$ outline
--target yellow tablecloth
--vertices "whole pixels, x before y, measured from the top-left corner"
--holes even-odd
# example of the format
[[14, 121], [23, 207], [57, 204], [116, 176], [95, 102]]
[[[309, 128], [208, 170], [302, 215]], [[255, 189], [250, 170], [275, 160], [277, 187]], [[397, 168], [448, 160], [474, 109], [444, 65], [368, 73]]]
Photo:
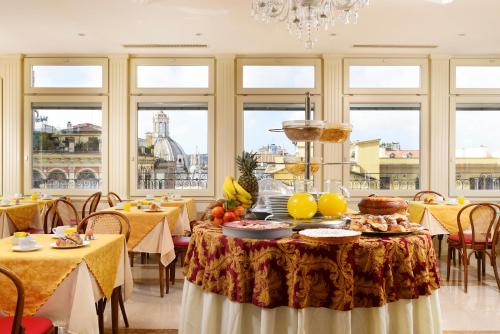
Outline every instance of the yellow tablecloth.
[[161, 222], [166, 218], [171, 231], [173, 229], [180, 215], [180, 209], [177, 207], [167, 207], [162, 209], [165, 211], [157, 212], [146, 212], [135, 207], [131, 207], [130, 211], [120, 210], [113, 208], [107, 209], [117, 211], [128, 217], [131, 229], [129, 239], [127, 245], [129, 251], [132, 251], [138, 243], [140, 243], [143, 238]]
[[192, 221], [196, 219], [196, 210], [195, 203], [193, 198], [182, 198], [182, 199], [174, 201], [161, 202], [161, 206], [164, 207], [176, 207], [183, 208], [185, 205], [187, 210], [189, 220]]
[[[124, 235], [96, 235], [97, 240], [90, 241], [90, 245], [81, 248], [71, 249], [54, 249], [49, 246], [54, 240], [51, 235], [34, 235], [35, 240], [44, 248], [38, 251], [18, 253], [11, 250], [11, 238], [0, 239], [0, 265], [8, 268], [17, 274], [23, 283], [25, 292], [25, 300], [24, 315], [34, 315], [37, 311], [48, 299], [62, 282], [83, 260], [95, 278], [104, 296], [110, 298], [116, 278], [116, 271], [124, 243]], [[16, 295], [14, 287], [2, 274], [0, 280], [0, 311], [11, 315], [14, 311]]]
[[[432, 215], [450, 234], [454, 234], [458, 233], [457, 215], [464, 205], [431, 204], [425, 204], [422, 202], [411, 201], [408, 206], [409, 218], [411, 222], [420, 223], [425, 212], [427, 209]], [[463, 214], [462, 225], [464, 229], [468, 228], [470, 224], [468, 211]]]
[[0, 207], [0, 213], [5, 212], [16, 228], [16, 230], [21, 231], [29, 229], [30, 226], [34, 218], [39, 212], [39, 208], [37, 203], [21, 203], [23, 204]]

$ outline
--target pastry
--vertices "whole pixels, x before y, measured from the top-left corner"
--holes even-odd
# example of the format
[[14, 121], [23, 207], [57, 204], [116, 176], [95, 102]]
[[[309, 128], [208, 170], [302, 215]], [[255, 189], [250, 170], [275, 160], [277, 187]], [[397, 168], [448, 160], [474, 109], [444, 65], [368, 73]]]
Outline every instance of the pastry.
[[408, 204], [403, 198], [395, 197], [380, 197], [373, 195], [368, 196], [370, 197], [364, 197], [358, 205], [361, 214], [384, 215], [401, 214], [405, 214], [407, 211]]
[[81, 246], [83, 243], [83, 241], [78, 233], [71, 233], [61, 238], [57, 239], [56, 243], [57, 247], [61, 247], [62, 248], [68, 247], [68, 248]]
[[156, 203], [152, 203], [149, 207], [149, 211], [161, 211], [161, 209]]

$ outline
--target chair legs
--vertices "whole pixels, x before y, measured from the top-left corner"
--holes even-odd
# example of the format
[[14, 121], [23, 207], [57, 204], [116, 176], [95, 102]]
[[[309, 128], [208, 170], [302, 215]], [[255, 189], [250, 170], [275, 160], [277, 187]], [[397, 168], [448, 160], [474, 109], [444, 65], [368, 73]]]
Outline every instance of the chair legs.
[[440, 234], [439, 236], [438, 234], [438, 259], [440, 259], [441, 258], [442, 242], [444, 235]]
[[455, 266], [455, 249], [451, 247], [448, 244], [447, 261], [447, 269], [446, 280], [449, 281], [450, 275], [450, 269], [452, 257]]
[[129, 328], [129, 324], [127, 316], [125, 309], [123, 297], [122, 291], [122, 287], [120, 285], [119, 290], [119, 305], [122, 315], [124, 322], [126, 328]]
[[498, 271], [496, 260], [496, 254], [495, 249], [492, 249], [491, 256], [490, 255], [491, 262], [493, 269], [494, 273], [498, 288], [499, 288], [500, 291], [500, 277]]
[[161, 259], [161, 255], [159, 258], [159, 271], [160, 289], [160, 295], [163, 299], [164, 296], [165, 286], [165, 273], [166, 269], [164, 265], [162, 264]]
[[466, 249], [465, 248], [462, 252], [462, 255], [464, 267], [464, 289], [467, 294], [468, 276], [468, 258]]

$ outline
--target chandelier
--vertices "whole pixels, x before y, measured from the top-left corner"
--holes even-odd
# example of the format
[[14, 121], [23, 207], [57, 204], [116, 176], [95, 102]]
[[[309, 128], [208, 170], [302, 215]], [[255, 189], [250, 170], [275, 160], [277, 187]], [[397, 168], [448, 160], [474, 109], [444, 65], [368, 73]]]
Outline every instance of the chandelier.
[[290, 33], [297, 36], [300, 40], [304, 40], [306, 49], [311, 49], [317, 40], [317, 34], [320, 28], [327, 30], [337, 22], [347, 23], [356, 23], [358, 16], [358, 10], [368, 5], [369, 0], [252, 0], [252, 16], [267, 23], [271, 21], [286, 22]]

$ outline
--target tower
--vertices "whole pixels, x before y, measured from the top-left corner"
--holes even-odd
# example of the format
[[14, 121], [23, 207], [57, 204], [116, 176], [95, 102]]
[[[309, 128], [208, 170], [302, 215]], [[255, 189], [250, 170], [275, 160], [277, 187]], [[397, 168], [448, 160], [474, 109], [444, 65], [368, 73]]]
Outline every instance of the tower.
[[169, 135], [169, 117], [162, 111], [158, 111], [160, 112], [155, 113], [153, 119], [153, 139], [155, 140], [159, 138], [167, 138]]

